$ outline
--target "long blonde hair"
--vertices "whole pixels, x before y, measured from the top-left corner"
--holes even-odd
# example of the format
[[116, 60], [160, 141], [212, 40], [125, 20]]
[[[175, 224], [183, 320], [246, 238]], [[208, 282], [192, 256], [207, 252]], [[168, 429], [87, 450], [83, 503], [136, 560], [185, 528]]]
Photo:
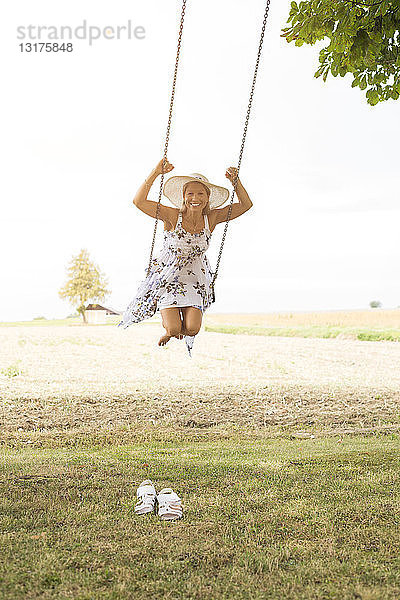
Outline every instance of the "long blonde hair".
[[182, 214], [187, 211], [187, 207], [185, 203], [185, 195], [187, 187], [190, 183], [200, 183], [205, 189], [207, 194], [208, 200], [206, 205], [203, 209], [202, 214], [205, 215], [209, 215], [211, 210], [210, 208], [209, 199], [211, 194], [211, 190], [205, 185], [200, 181], [190, 181], [183, 185], [182, 199], [182, 203], [180, 211]]

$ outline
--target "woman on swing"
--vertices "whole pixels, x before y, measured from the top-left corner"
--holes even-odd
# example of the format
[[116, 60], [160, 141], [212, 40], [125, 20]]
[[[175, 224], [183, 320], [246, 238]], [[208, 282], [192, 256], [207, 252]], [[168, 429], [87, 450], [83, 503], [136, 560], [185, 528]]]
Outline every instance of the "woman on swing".
[[[164, 242], [160, 255], [151, 261], [150, 270], [145, 280], [141, 282], [137, 295], [128, 306], [119, 325], [125, 328], [132, 324], [153, 316], [156, 311], [160, 311], [165, 332], [158, 343], [162, 347], [172, 338], [184, 339], [190, 356], [194, 338], [201, 328], [202, 315], [213, 301], [213, 292], [211, 284], [213, 275], [208, 259], [205, 253], [209, 246], [212, 233], [217, 224], [227, 221], [229, 206], [218, 209], [229, 197], [229, 190], [210, 183], [203, 175], [193, 174], [188, 176], [172, 176], [164, 185], [163, 193], [175, 207], [170, 207], [160, 203], [159, 217], [164, 223]], [[149, 191], [157, 177], [162, 174], [164, 159], [162, 159], [138, 190], [133, 201], [135, 206], [151, 217], [156, 218], [157, 203], [147, 199]], [[239, 202], [233, 203], [230, 220], [237, 218], [251, 208], [252, 202], [238, 177], [236, 188], [236, 194]], [[238, 171], [233, 166], [226, 170], [226, 176], [233, 185]], [[175, 167], [166, 160], [164, 167], [164, 173], [168, 173]]]

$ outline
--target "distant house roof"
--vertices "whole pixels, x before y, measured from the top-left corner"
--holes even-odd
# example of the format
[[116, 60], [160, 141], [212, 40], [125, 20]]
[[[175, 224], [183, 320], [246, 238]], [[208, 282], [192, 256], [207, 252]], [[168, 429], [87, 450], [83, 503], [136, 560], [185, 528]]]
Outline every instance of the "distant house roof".
[[122, 313], [120, 311], [116, 311], [110, 308], [105, 307], [98, 304], [88, 304], [88, 306], [84, 309], [87, 310], [100, 310], [105, 311], [109, 314], [121, 315], [120, 314]]

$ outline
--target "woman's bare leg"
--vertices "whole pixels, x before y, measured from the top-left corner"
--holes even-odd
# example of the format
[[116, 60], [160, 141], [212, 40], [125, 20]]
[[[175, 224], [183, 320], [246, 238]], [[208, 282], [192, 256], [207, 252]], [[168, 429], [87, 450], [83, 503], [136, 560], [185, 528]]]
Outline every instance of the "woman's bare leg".
[[183, 318], [182, 331], [184, 335], [194, 336], [200, 331], [202, 320], [202, 314], [201, 310], [192, 306], [182, 307]]
[[171, 308], [161, 309], [160, 311], [162, 318], [162, 322], [166, 332], [159, 340], [158, 345], [163, 346], [169, 341], [171, 337], [176, 337], [181, 340], [183, 336], [182, 331], [182, 323], [180, 309], [173, 307]]

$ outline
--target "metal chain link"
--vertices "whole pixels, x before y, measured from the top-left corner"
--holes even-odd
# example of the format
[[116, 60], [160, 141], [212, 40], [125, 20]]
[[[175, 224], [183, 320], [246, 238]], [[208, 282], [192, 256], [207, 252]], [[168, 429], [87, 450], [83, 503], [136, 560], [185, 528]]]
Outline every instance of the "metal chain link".
[[261, 33], [257, 56], [253, 78], [249, 100], [241, 146], [238, 160], [237, 173], [233, 182], [233, 189], [229, 206], [227, 219], [223, 234], [215, 271], [213, 277], [211, 284], [213, 300], [213, 303], [215, 300], [214, 286], [218, 273], [218, 271], [224, 245], [229, 222], [232, 210], [232, 206], [237, 185], [238, 178], [244, 150], [248, 127], [253, 100], [256, 82], [263, 44], [269, 10], [270, 0], [267, 0], [265, 10]]
[[180, 54], [186, 6], [187, 0], [183, 0], [181, 14], [176, 57], [170, 104], [168, 121], [165, 142], [163, 160], [163, 167], [161, 175], [159, 194], [157, 205], [155, 223], [148, 267], [146, 276], [149, 276], [154, 248], [156, 236], [158, 220], [164, 180], [164, 170], [167, 159], [167, 155], [168, 149], [173, 110], [177, 77]]

